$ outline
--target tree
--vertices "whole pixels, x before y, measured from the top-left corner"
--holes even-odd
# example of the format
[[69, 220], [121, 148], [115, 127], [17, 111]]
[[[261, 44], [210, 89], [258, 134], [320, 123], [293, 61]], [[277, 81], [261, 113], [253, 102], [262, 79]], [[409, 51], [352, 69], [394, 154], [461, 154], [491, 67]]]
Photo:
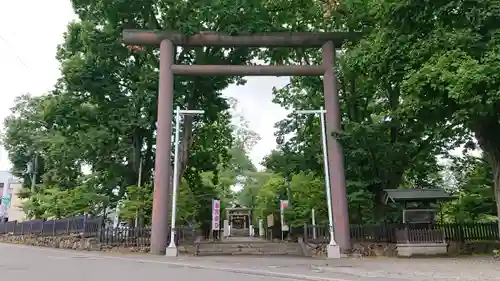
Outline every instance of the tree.
[[492, 165], [497, 201], [497, 214], [500, 209], [500, 156], [498, 144], [499, 136], [496, 129], [499, 125], [499, 62], [499, 20], [500, 3], [494, 0], [488, 1], [449, 1], [445, 2], [430, 1], [418, 6], [414, 1], [400, 0], [402, 1], [373, 1], [372, 14], [377, 23], [376, 27], [359, 45], [360, 60], [370, 73], [374, 71], [384, 75], [387, 85], [393, 87], [397, 84], [401, 103], [396, 116], [407, 123], [412, 121], [441, 138], [455, 144], [473, 145], [472, 137], [476, 138], [480, 147]]
[[280, 209], [280, 198], [284, 198], [286, 195], [285, 181], [282, 177], [274, 175], [263, 185], [259, 189], [257, 194], [256, 203], [256, 214], [258, 215], [253, 217], [260, 217], [264, 218], [273, 213], [275, 217], [279, 215]]
[[[389, 1], [361, 1], [351, 0], [335, 5], [324, 5], [323, 9], [333, 9], [322, 19], [318, 18], [309, 25], [308, 29], [316, 29], [327, 26], [335, 26], [337, 30], [362, 31], [366, 34], [362, 41], [346, 45], [338, 55], [338, 75], [343, 127], [343, 133], [338, 136], [342, 143], [345, 155], [347, 186], [350, 199], [350, 208], [354, 208], [352, 198], [372, 199], [371, 203], [365, 202], [359, 206], [372, 205], [375, 209], [374, 220], [385, 219], [385, 208], [382, 202], [383, 190], [402, 187], [435, 187], [442, 183], [439, 174], [441, 167], [437, 162], [436, 156], [445, 153], [457, 143], [449, 142], [459, 131], [445, 120], [433, 118], [429, 111], [418, 113], [408, 106], [406, 87], [406, 76], [409, 68], [419, 61], [415, 57], [423, 52], [418, 49], [426, 46], [424, 42], [417, 46], [411, 40], [413, 33], [408, 35], [408, 30], [400, 30], [401, 22], [396, 23], [391, 14], [399, 6]], [[289, 178], [302, 171], [311, 171], [319, 175], [323, 174], [319, 122], [318, 118], [313, 116], [303, 117], [293, 113], [277, 125], [277, 140], [281, 147], [265, 160], [265, 166]], [[323, 105], [321, 79], [314, 77], [295, 77], [288, 86], [275, 91], [275, 102], [289, 109], [309, 109], [318, 108]], [[319, 53], [311, 52], [306, 55], [291, 58], [306, 64], [321, 64]], [[411, 17], [412, 9], [406, 9], [406, 17]], [[296, 134], [285, 143], [285, 135]], [[390, 30], [386, 22], [394, 23]], [[414, 3], [410, 1], [399, 1], [407, 3]], [[401, 16], [400, 20], [407, 19]], [[370, 192], [371, 196], [364, 192]]]
[[443, 219], [447, 221], [465, 222], [492, 221], [495, 217], [496, 211], [496, 207], [493, 186], [492, 169], [488, 161], [483, 158], [477, 158], [473, 156], [457, 157], [450, 168], [452, 172], [455, 188], [453, 192], [457, 198], [445, 205], [443, 212]]
[[[6, 132], [3, 140], [17, 176], [25, 178], [25, 185], [31, 185], [25, 166], [36, 157], [38, 161], [36, 193], [29, 193], [33, 216], [61, 216], [83, 212], [92, 212], [116, 205], [119, 200], [128, 198], [132, 214], [149, 204], [155, 148], [158, 52], [151, 47], [127, 49], [121, 42], [121, 31], [126, 28], [176, 30], [188, 34], [207, 29], [235, 34], [242, 32], [339, 30], [364, 32], [363, 40], [345, 45], [338, 55], [338, 76], [342, 110], [343, 131], [338, 137], [344, 147], [351, 220], [361, 222], [386, 219], [381, 199], [385, 188], [432, 187], [442, 185], [441, 168], [436, 157], [461, 144], [473, 149], [475, 137], [491, 166], [498, 212], [500, 208], [500, 155], [498, 131], [499, 121], [499, 5], [498, 1], [428, 1], [424, 3], [406, 0], [293, 1], [189, 1], [73, 0], [73, 7], [80, 19], [70, 24], [57, 54], [63, 75], [51, 92], [41, 97], [21, 96], [5, 124]], [[181, 189], [183, 220], [209, 221], [210, 199], [219, 198], [227, 205], [236, 200], [230, 187], [239, 182], [245, 186], [237, 199], [256, 208], [259, 214], [264, 215], [274, 211], [276, 201], [287, 196], [285, 182], [296, 182], [297, 221], [307, 219], [307, 211], [314, 202], [300, 196], [302, 187], [317, 191], [314, 201], [320, 206], [319, 187], [324, 175], [318, 117], [291, 114], [277, 125], [278, 148], [265, 159], [266, 173], [257, 172], [247, 154], [258, 138], [241, 119], [239, 125], [231, 124], [230, 108], [236, 104], [221, 97], [221, 91], [232, 83], [245, 83], [241, 77], [191, 77], [175, 79], [175, 105], [184, 108], [204, 108], [206, 115], [183, 118], [181, 132]], [[286, 49], [210, 48], [178, 48], [175, 58], [177, 64], [249, 64], [256, 58], [273, 63], [320, 64], [320, 53]], [[273, 101], [289, 109], [316, 109], [323, 105], [321, 77], [295, 77], [285, 88], [275, 90]], [[459, 188], [468, 198], [459, 210], [489, 212], [486, 204], [478, 206], [466, 201], [478, 194], [487, 199], [487, 183], [471, 180], [477, 176], [488, 176], [487, 168], [475, 164], [474, 168], [466, 168], [468, 180], [460, 181]], [[85, 210], [79, 200], [63, 201], [78, 194], [101, 203]], [[137, 184], [139, 176], [143, 179], [143, 190], [128, 188]], [[82, 167], [89, 167], [90, 173], [85, 178]], [[63, 203], [47, 206], [51, 199]], [[373, 214], [373, 218], [366, 218], [363, 213]], [[295, 135], [285, 142], [285, 136]], [[66, 209], [65, 203], [75, 205]]]
[[[376, 78], [362, 76], [355, 78], [346, 77], [346, 68], [351, 67], [345, 63], [340, 76], [343, 117], [343, 133], [339, 136], [342, 142], [345, 155], [348, 194], [353, 194], [363, 189], [372, 193], [375, 219], [379, 220], [384, 218], [382, 201], [383, 189], [398, 188], [405, 180], [405, 175], [413, 176], [415, 182], [423, 182], [431, 168], [439, 170], [434, 157], [440, 150], [439, 139], [434, 137], [417, 123], [409, 124], [394, 119], [399, 105], [398, 96], [391, 101], [384, 90], [376, 91], [371, 81]], [[266, 167], [288, 177], [303, 171], [311, 171], [319, 175], [323, 174], [323, 158], [320, 135], [319, 118], [312, 116], [303, 118], [293, 113], [278, 124], [278, 142], [287, 135], [297, 132], [288, 142], [282, 144], [279, 150], [270, 155], [265, 161]], [[318, 108], [322, 105], [322, 85], [320, 79], [304, 77], [294, 79], [289, 87], [276, 91], [275, 101], [283, 106], [287, 104], [293, 108], [303, 109]]]
[[[256, 169], [251, 167], [253, 165], [247, 155], [243, 156], [241, 152], [248, 153], [251, 151], [261, 138], [257, 133], [249, 128], [249, 123], [244, 116], [237, 111], [239, 104], [238, 100], [234, 98], [228, 98], [228, 102], [230, 105], [230, 111], [232, 118], [232, 122], [231, 126], [234, 138], [236, 145], [233, 146], [234, 152], [232, 153], [232, 157], [238, 157], [242, 159], [238, 161], [237, 162], [245, 165], [239, 168], [242, 170], [249, 170]], [[243, 158], [247, 157], [245, 161], [241, 158]]]
[[75, 188], [62, 190], [57, 186], [42, 185], [35, 193], [28, 192], [29, 196], [28, 200], [24, 202], [22, 207], [24, 212], [30, 217], [50, 219], [56, 219], [84, 215], [96, 216], [103, 215], [110, 198], [101, 194], [101, 192], [88, 180], [80, 182]]
[[142, 224], [149, 224], [151, 219], [152, 206], [153, 198], [152, 188], [151, 184], [140, 186], [131, 186], [127, 187], [126, 195], [125, 198], [120, 205], [120, 211], [119, 215], [121, 220], [133, 222], [135, 226], [136, 219], [139, 226], [140, 221], [142, 221]]
[[326, 223], [328, 226], [328, 213], [325, 189], [325, 181], [320, 177], [318, 177], [312, 173], [300, 173], [293, 176], [290, 183], [291, 195], [291, 211], [287, 212], [287, 221], [292, 227], [295, 226], [301, 227], [305, 224], [311, 224], [312, 209], [315, 209], [316, 221], [320, 224]]
[[53, 110], [57, 107], [60, 100], [50, 94], [39, 97], [33, 97], [28, 95], [24, 95], [17, 98], [12, 109], [12, 115], [8, 116], [4, 121], [5, 133], [3, 137], [3, 143], [13, 165], [12, 173], [16, 176], [24, 179], [24, 187], [31, 186], [32, 177], [27, 169], [28, 165], [34, 163], [35, 158], [38, 158], [37, 166], [32, 168], [37, 175], [38, 183], [44, 180], [50, 185], [56, 182], [64, 187], [74, 186], [74, 179], [81, 175], [81, 166], [74, 160], [81, 151], [72, 140], [67, 138], [58, 131], [55, 124], [56, 118], [53, 114]]
[[[111, 199], [110, 206], [114, 206], [126, 193], [128, 187], [138, 182], [140, 162], [143, 162], [142, 178], [144, 182], [151, 182], [155, 148], [156, 100], [158, 53], [149, 47], [145, 52], [126, 48], [121, 41], [121, 31], [125, 28], [160, 29], [173, 29], [189, 34], [208, 27], [215, 31], [225, 31], [231, 33], [272, 29], [273, 23], [264, 1], [215, 1], [207, 5], [198, 1], [184, 1], [173, 3], [166, 1], [131, 1], [99, 0], [85, 1], [73, 0], [72, 4], [79, 20], [69, 24], [64, 39], [58, 50], [57, 57], [61, 64], [62, 76], [50, 94], [35, 101], [20, 102], [6, 125], [8, 133], [5, 139], [17, 175], [21, 174], [33, 153], [40, 156], [39, 181], [62, 191], [76, 187], [73, 183], [81, 176], [81, 169], [85, 164], [100, 180], [100, 192]], [[213, 182], [218, 182], [218, 169], [229, 160], [228, 150], [232, 142], [228, 102], [221, 95], [221, 91], [233, 82], [244, 83], [240, 77], [192, 77], [176, 79], [175, 104], [185, 108], [204, 108], [205, 115], [184, 118], [182, 126], [181, 157], [181, 173], [197, 201], [197, 206], [206, 206], [210, 199], [205, 195], [214, 192], [209, 185], [203, 185], [202, 174], [206, 172], [214, 172]], [[212, 63], [245, 64], [255, 57], [257, 50], [245, 48], [185, 48], [176, 53], [176, 64], [208, 64]], [[210, 213], [203, 208], [196, 211], [198, 219], [206, 220]], [[42, 131], [36, 131], [39, 118], [44, 122]], [[112, 191], [119, 187], [118, 195], [114, 196]], [[31, 126], [21, 126], [25, 123]]]
[[[152, 204], [153, 200], [152, 185], [148, 184], [143, 186], [131, 186], [127, 188], [126, 198], [122, 202], [120, 206], [120, 219], [125, 221], [134, 222], [137, 218], [139, 226], [149, 225], [151, 221]], [[176, 225], [178, 226], [196, 224], [199, 207], [196, 202], [198, 202], [185, 180], [182, 180], [179, 187], [177, 203]]]

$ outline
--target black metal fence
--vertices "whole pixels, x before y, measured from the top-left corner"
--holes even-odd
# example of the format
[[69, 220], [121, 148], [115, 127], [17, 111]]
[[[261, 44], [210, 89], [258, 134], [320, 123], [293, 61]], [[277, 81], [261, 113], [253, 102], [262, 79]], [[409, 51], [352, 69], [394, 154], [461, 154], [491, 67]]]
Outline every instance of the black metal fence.
[[[147, 227], [113, 227], [105, 226], [102, 218], [93, 218], [85, 216], [55, 220], [34, 220], [22, 222], [12, 222], [0, 223], [0, 235], [25, 235], [58, 236], [75, 234], [86, 237], [96, 237], [101, 244], [112, 246], [127, 246], [146, 247], [150, 245], [151, 228]], [[500, 237], [498, 222], [488, 223], [469, 223], [465, 224], [455, 223], [425, 224], [424, 229], [434, 229], [442, 232], [446, 241], [466, 242], [471, 241], [499, 241]], [[411, 228], [416, 226], [409, 224], [374, 224], [370, 225], [351, 225], [350, 230], [352, 242], [396, 243], [398, 239], [397, 234], [398, 230]], [[323, 225], [306, 225], [292, 228], [290, 232], [283, 235], [278, 227], [265, 229], [264, 234], [267, 239], [295, 239], [302, 236], [306, 241], [318, 243], [329, 242], [329, 226]], [[222, 230], [218, 231], [203, 230], [188, 226], [182, 226], [176, 228], [176, 243], [193, 243], [198, 237], [208, 240], [216, 240], [221, 239]], [[259, 236], [259, 230], [255, 229], [255, 235]], [[419, 228], [424, 227], [419, 224]]]
[[[119, 246], [146, 247], [150, 246], [151, 227], [139, 227], [117, 226], [119, 227], [106, 226], [103, 219], [99, 217], [93, 218], [86, 216], [75, 217], [55, 220], [33, 220], [21, 222], [14, 221], [10, 222], [0, 223], [0, 235], [10, 235], [19, 236], [24, 235], [53, 236], [76, 235], [84, 237], [96, 237], [100, 243], [107, 246]], [[195, 227], [187, 226], [181, 226], [176, 228], [176, 235], [175, 237], [176, 243], [190, 243], [195, 241], [199, 236], [203, 239], [220, 239], [219, 232], [214, 232], [207, 230], [196, 229]], [[170, 240], [170, 231], [167, 240]]]
[[[499, 226], [497, 222], [488, 222], [486, 223], [441, 223], [420, 225], [408, 224], [383, 224], [361, 225], [351, 225], [350, 232], [352, 241], [357, 242], [368, 242], [391, 243], [396, 243], [398, 239], [396, 234], [398, 230], [407, 229], [425, 229], [440, 230], [443, 234], [446, 241], [462, 242], [477, 241], [496, 241], [500, 240]], [[295, 228], [291, 231], [293, 236], [302, 236], [306, 240], [316, 242], [325, 242], [329, 241], [329, 227], [325, 225], [318, 226], [306, 225], [301, 228]]]
[[[145, 247], [150, 246], [151, 228], [149, 227], [102, 227], [98, 235], [99, 241], [102, 245], [115, 246], [122, 246]], [[182, 226], [176, 228], [175, 239], [176, 244], [192, 243], [200, 236], [206, 239], [206, 238], [202, 231], [196, 229], [191, 227]], [[170, 230], [166, 241], [170, 241]]]
[[54, 236], [58, 235], [78, 233], [83, 233], [86, 235], [97, 235], [101, 228], [102, 222], [102, 218], [90, 218], [87, 216], [79, 216], [75, 217], [55, 220], [33, 220], [21, 222], [14, 221], [2, 223], [0, 223], [0, 234], [25, 235], [50, 235]]

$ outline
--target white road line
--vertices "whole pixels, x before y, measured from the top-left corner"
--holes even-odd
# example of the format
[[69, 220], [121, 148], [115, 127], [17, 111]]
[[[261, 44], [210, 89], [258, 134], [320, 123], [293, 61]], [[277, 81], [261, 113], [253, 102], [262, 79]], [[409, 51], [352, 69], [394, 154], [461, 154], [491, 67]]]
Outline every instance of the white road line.
[[63, 256], [64, 257], [58, 256], [47, 256], [47, 258], [51, 259], [55, 259], [59, 260], [64, 259], [71, 259], [71, 257]]

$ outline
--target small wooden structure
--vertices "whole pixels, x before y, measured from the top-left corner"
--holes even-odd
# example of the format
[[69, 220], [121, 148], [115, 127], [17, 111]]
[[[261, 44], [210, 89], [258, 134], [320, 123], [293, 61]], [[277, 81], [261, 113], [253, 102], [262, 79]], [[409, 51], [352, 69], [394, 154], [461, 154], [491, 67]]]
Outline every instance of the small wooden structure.
[[240, 207], [235, 207], [231, 208], [226, 208], [226, 217], [228, 220], [232, 228], [237, 229], [248, 229], [251, 222], [250, 223], [251, 210], [250, 208]]
[[251, 216], [252, 210], [249, 208], [239, 206], [235, 206], [231, 208], [226, 208], [226, 220], [224, 220], [224, 237], [235, 236], [249, 236], [253, 233], [253, 228], [251, 224]]
[[397, 250], [399, 256], [434, 255], [446, 254], [447, 250], [447, 244], [445, 240], [444, 232], [440, 229], [435, 227], [436, 215], [439, 210], [436, 205], [440, 202], [453, 198], [443, 189], [436, 188], [432, 189], [386, 189], [384, 200], [386, 204], [390, 202], [395, 203], [404, 203], [403, 214], [403, 227], [396, 230]]

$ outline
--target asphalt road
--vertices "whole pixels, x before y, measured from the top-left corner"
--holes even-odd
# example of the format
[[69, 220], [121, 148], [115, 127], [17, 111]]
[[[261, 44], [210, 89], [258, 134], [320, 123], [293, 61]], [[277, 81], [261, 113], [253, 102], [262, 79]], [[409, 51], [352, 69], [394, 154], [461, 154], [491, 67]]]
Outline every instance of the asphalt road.
[[274, 270], [263, 267], [251, 267], [243, 265], [213, 263], [208, 260], [196, 259], [170, 259], [165, 257], [110, 254], [41, 248], [20, 245], [0, 244], [0, 274], [2, 280], [31, 281], [90, 281], [117, 281], [189, 280], [202, 280], [213, 281], [220, 280], [255, 281], [296, 280], [343, 281], [347, 279], [331, 278], [319, 275], [310, 269], [302, 269], [295, 272]]
[[102, 280], [111, 281], [149, 281], [160, 280], [165, 281], [178, 280], [225, 281], [229, 280], [244, 281], [253, 281], [262, 280], [266, 281], [285, 280], [318, 281], [455, 281], [459, 280], [470, 281], [500, 280], [500, 271], [497, 263], [490, 258], [424, 259], [354, 259], [324, 260], [300, 258], [227, 256], [223, 257], [188, 257], [170, 258], [157, 256], [93, 252], [83, 252], [7, 244], [0, 244], [0, 272], [2, 280], [29, 281], [98, 281]]

